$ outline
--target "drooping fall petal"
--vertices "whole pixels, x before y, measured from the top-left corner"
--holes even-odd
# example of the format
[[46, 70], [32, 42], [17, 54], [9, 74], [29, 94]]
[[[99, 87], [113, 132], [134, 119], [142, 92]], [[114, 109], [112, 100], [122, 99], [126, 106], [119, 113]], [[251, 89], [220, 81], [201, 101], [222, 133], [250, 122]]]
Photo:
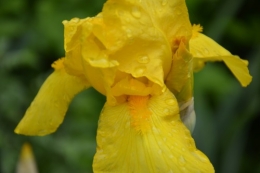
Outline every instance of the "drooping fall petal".
[[194, 58], [194, 67], [195, 71], [197, 71], [201, 69], [206, 61], [224, 61], [224, 63], [228, 66], [231, 71], [241, 84], [244, 87], [248, 85], [252, 80], [252, 76], [249, 73], [248, 66], [247, 68], [248, 63], [246, 60], [242, 60], [237, 56], [232, 55], [232, 54], [210, 38], [198, 32], [197, 36], [193, 37], [190, 41], [190, 52], [193, 54]]
[[109, 173], [122, 172], [126, 173], [137, 172], [147, 172], [151, 173], [166, 172], [197, 172], [210, 173], [214, 172], [214, 169], [206, 156], [197, 149], [188, 129], [182, 123], [178, 114], [179, 110], [177, 101], [173, 95], [168, 89], [162, 95], [149, 97], [150, 96], [129, 96], [128, 102], [114, 106], [105, 105], [100, 117], [97, 138], [97, 151], [94, 159], [93, 166], [94, 172], [100, 173], [103, 172]]
[[62, 122], [69, 105], [73, 97], [78, 93], [89, 86], [89, 84], [85, 82], [82, 78], [74, 76], [68, 75], [65, 71], [63, 65], [63, 60], [58, 60], [54, 66], [55, 70], [46, 80], [40, 89], [37, 95], [26, 112], [25, 115], [16, 128], [15, 132], [19, 134], [30, 135], [40, 135], [38, 136], [46, 135], [55, 131]]

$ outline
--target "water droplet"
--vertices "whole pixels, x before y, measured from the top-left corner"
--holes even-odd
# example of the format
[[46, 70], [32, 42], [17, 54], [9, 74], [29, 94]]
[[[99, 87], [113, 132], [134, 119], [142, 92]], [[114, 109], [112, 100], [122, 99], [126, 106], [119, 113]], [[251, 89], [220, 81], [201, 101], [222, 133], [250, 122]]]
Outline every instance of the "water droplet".
[[130, 128], [130, 122], [128, 122], [125, 124], [125, 128], [128, 129]]
[[187, 169], [185, 167], [181, 167], [181, 169], [183, 173], [187, 172]]
[[124, 11], [122, 10], [117, 10], [116, 12], [118, 16], [123, 16], [124, 15]]
[[176, 104], [176, 101], [175, 100], [170, 98], [171, 99], [167, 99], [165, 100], [166, 104], [172, 106]]
[[67, 102], [71, 101], [70, 100], [69, 96], [65, 94], [63, 96], [63, 100]]
[[81, 20], [78, 18], [74, 18], [70, 20], [72, 21], [70, 22], [77, 23]]
[[44, 129], [42, 129], [38, 131], [38, 135], [44, 135], [48, 132]]
[[171, 132], [178, 133], [178, 130], [174, 129], [171, 130], [173, 131]]
[[168, 3], [168, 0], [162, 0], [161, 4], [164, 6]]
[[220, 55], [219, 51], [215, 50], [214, 51], [214, 52], [216, 55]]
[[180, 156], [179, 159], [179, 163], [182, 165], [184, 165], [186, 162], [185, 158], [182, 156]]
[[137, 7], [133, 7], [131, 12], [134, 17], [136, 18], [140, 18], [141, 17], [141, 13], [139, 9]]
[[135, 71], [135, 76], [139, 76], [143, 75], [144, 71], [145, 73], [146, 68], [144, 67], [139, 67], [135, 68], [135, 69], [134, 73]]
[[130, 22], [130, 19], [126, 17], [125, 20], [126, 22]]
[[137, 60], [139, 63], [144, 64], [148, 63], [149, 61], [149, 57], [147, 56], [140, 56]]
[[162, 150], [158, 150], [158, 154], [162, 154]]
[[203, 57], [203, 55], [199, 52], [197, 52], [196, 55], [198, 57]]
[[132, 36], [132, 31], [130, 29], [126, 29], [126, 34], [128, 38], [131, 38]]
[[204, 48], [204, 52], [205, 54], [209, 54], [209, 52], [207, 48]]
[[166, 108], [163, 110], [163, 112], [165, 115], [169, 115], [170, 114], [170, 110]]
[[176, 14], [179, 15], [181, 14], [181, 11], [178, 9], [176, 9]]
[[160, 130], [154, 127], [152, 129], [155, 135], [156, 134], [160, 134]]
[[208, 161], [206, 157], [202, 154], [198, 152], [196, 152], [192, 154], [201, 161], [203, 162], [207, 162]]

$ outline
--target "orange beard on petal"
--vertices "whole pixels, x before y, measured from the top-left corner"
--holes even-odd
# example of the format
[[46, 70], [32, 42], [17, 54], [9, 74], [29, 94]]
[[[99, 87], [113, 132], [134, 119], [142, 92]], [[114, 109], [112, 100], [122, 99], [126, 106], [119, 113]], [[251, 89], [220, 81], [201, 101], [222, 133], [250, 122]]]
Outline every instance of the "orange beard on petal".
[[151, 112], [148, 108], [148, 102], [150, 97], [148, 96], [129, 96], [128, 99], [128, 103], [130, 111], [131, 119], [131, 125], [138, 133], [142, 134], [146, 132], [151, 128], [150, 124], [150, 120]]

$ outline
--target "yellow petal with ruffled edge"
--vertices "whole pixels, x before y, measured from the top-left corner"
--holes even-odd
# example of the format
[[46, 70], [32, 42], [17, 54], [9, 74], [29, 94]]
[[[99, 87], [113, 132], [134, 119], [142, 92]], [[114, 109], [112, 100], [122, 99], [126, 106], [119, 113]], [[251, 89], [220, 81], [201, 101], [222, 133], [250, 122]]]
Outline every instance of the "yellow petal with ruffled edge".
[[[171, 58], [171, 43], [175, 37], [184, 37], [187, 41], [191, 34], [191, 28], [185, 3], [185, 1], [163, 1], [145, 0], [141, 1], [135, 0], [122, 0], [118, 1], [108, 1], [103, 8], [103, 12], [104, 23], [108, 24], [113, 23], [114, 27], [109, 29], [115, 31], [112, 33], [124, 33], [122, 37], [118, 38], [124, 41], [119, 50], [112, 54], [110, 58], [118, 60], [119, 64], [118, 70], [131, 74], [136, 78], [145, 76], [145, 77], [161, 86], [164, 85], [163, 79], [170, 70]], [[104, 33], [109, 30], [103, 30], [103, 32], [95, 32], [95, 34], [104, 44], [108, 49], [111, 42], [107, 39], [104, 39]]]
[[[62, 22], [64, 26], [64, 47], [66, 54], [66, 58], [64, 61], [65, 66], [66, 70], [69, 74], [79, 76], [83, 74], [83, 67], [82, 63], [81, 50], [82, 28], [82, 24], [87, 22], [89, 19], [90, 18], [84, 19], [82, 19], [74, 18], [69, 21], [66, 20]], [[85, 30], [85, 34], [87, 34], [86, 32]]]
[[128, 98], [128, 102], [114, 106], [105, 105], [100, 117], [97, 135], [97, 151], [94, 158], [93, 166], [94, 172], [99, 173], [103, 172], [110, 173], [130, 173], [134, 172], [141, 173], [150, 172], [148, 173], [185, 172], [195, 172], [210, 173], [214, 172], [214, 169], [207, 157], [197, 149], [188, 129], [182, 123], [178, 114], [179, 110], [177, 101], [172, 93], [168, 89], [161, 95], [149, 97], [150, 96], [131, 96]]
[[[75, 75], [80, 74], [82, 68], [80, 64], [83, 64], [84, 74], [93, 87], [105, 95], [109, 95], [109, 88], [117, 81], [103, 80], [103, 75], [108, 73], [115, 78], [119, 71], [129, 74], [136, 78], [145, 77], [151, 81], [163, 87], [164, 85], [164, 78], [171, 68], [172, 47], [171, 43], [176, 37], [180, 37], [187, 41], [191, 35], [191, 28], [185, 3], [185, 1], [157, 1], [145, 0], [141, 1], [133, 0], [119, 0], [121, 1], [108, 0], [104, 5], [102, 12], [95, 17], [82, 20], [74, 19], [68, 22], [63, 22], [65, 26], [65, 47], [67, 59], [65, 63], [68, 73]], [[161, 87], [160, 92], [163, 90]], [[80, 68], [75, 67], [80, 66]], [[110, 83], [105, 83], [107, 81]]]
[[71, 101], [76, 94], [90, 86], [85, 80], [79, 77], [69, 75], [65, 72], [63, 64], [63, 59], [57, 61], [53, 65], [55, 70], [46, 80], [40, 89], [37, 95], [26, 112], [25, 115], [16, 128], [14, 132], [18, 134], [31, 135], [38, 135], [40, 136], [49, 134], [55, 131], [62, 122], [64, 118], [66, 112]]
[[252, 81], [252, 77], [249, 73], [248, 66], [247, 68], [248, 63], [246, 60], [242, 60], [237, 56], [232, 55], [232, 54], [210, 38], [202, 34], [198, 33], [198, 35], [190, 40], [190, 51], [194, 57], [194, 68], [196, 71], [201, 69], [204, 65], [204, 62], [209, 61], [224, 61], [225, 63], [241, 84], [244, 88], [245, 87]]

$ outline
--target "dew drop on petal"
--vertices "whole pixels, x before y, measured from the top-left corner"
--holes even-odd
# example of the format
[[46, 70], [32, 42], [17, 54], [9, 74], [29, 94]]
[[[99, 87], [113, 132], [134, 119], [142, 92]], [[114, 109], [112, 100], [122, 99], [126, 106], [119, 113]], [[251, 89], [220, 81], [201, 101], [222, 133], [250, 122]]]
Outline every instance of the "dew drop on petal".
[[43, 135], [47, 133], [47, 131], [43, 129], [41, 129], [38, 131], [38, 135]]
[[168, 0], [162, 0], [161, 4], [164, 6], [168, 3]]
[[181, 157], [180, 155], [179, 160], [180, 165], [184, 165], [186, 162], [185, 158], [182, 156]]
[[162, 155], [160, 154], [162, 154], [162, 150], [160, 148], [158, 151], [158, 154]]
[[178, 9], [176, 9], [176, 14], [179, 15], [181, 14], [181, 11]]
[[171, 111], [167, 108], [166, 107], [163, 111], [164, 115], [170, 115]]
[[154, 127], [152, 129], [155, 135], [156, 134], [160, 134], [160, 130]]
[[139, 63], [144, 64], [148, 63], [149, 61], [149, 57], [147, 56], [140, 56], [137, 60]]
[[137, 67], [137, 69], [136, 67], [134, 71], [136, 76], [140, 76], [141, 75], [145, 72], [146, 68], [144, 67]]
[[[178, 133], [178, 130], [176, 129], [172, 129], [173, 134], [174, 133]], [[177, 146], [177, 143], [176, 144]]]
[[182, 172], [185, 173], [186, 172], [187, 173], [187, 169], [185, 167], [181, 167]]
[[128, 122], [125, 124], [125, 128], [128, 129], [130, 128], [130, 122]]
[[126, 29], [126, 34], [128, 38], [131, 38], [132, 36], [132, 31], [130, 29]]
[[174, 99], [167, 99], [165, 100], [166, 104], [172, 106], [176, 104], [174, 103], [176, 103]]
[[133, 7], [131, 12], [134, 17], [136, 18], [140, 18], [141, 17], [141, 13], [139, 9], [137, 7]]
[[197, 52], [196, 55], [198, 57], [203, 57], [203, 55], [199, 52]]
[[207, 48], [204, 48], [204, 53], [206, 54], [210, 53], [209, 52]]
[[214, 51], [214, 52], [216, 55], [220, 55], [219, 51], [215, 50]]
[[200, 152], [196, 152], [192, 154], [197, 158], [199, 158], [197, 159], [203, 162], [207, 162], [207, 160], [205, 156], [201, 153]]

